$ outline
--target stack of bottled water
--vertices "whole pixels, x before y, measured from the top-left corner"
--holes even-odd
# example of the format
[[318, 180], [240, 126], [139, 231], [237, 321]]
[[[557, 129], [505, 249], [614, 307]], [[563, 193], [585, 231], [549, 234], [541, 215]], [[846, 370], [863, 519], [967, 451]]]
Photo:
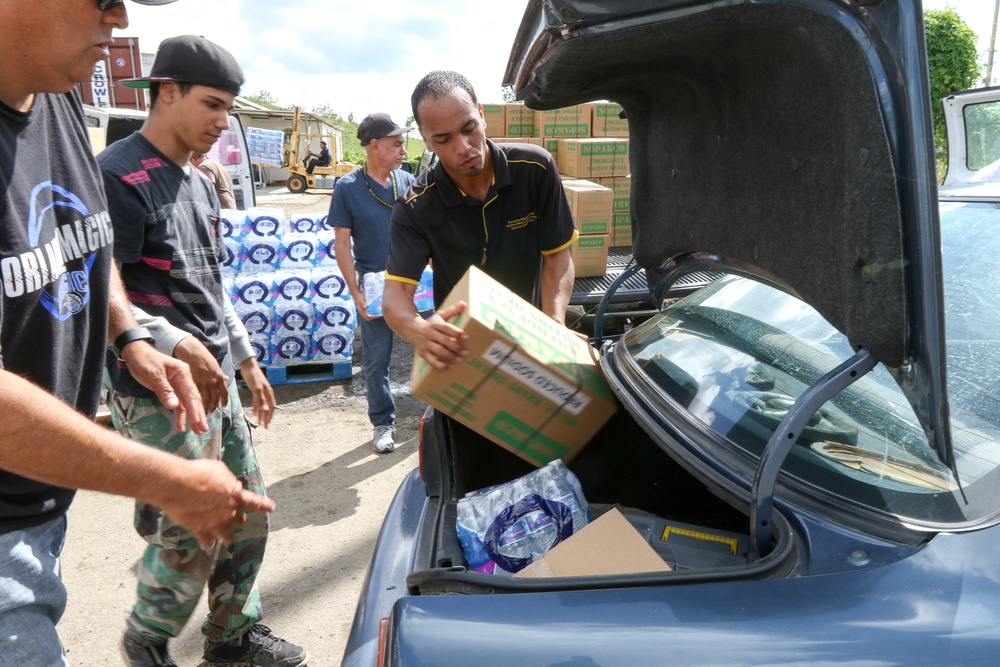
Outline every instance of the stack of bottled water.
[[223, 240], [231, 260], [223, 268], [223, 280], [238, 315], [250, 334], [250, 341], [261, 365], [288, 365], [316, 361], [349, 361], [353, 353], [353, 331], [357, 324], [356, 308], [333, 256], [333, 234], [330, 230], [316, 228], [316, 220], [306, 224], [302, 215], [287, 224], [283, 211], [276, 209], [254, 208], [247, 211], [222, 211]]
[[[363, 278], [361, 288], [364, 294], [367, 314], [373, 317], [381, 317], [383, 313], [382, 308], [382, 301], [385, 278], [385, 271], [380, 272], [373, 272], [365, 274]], [[432, 311], [434, 307], [433, 282], [433, 273], [431, 267], [426, 266], [421, 276], [414, 295], [414, 302], [418, 312]]]

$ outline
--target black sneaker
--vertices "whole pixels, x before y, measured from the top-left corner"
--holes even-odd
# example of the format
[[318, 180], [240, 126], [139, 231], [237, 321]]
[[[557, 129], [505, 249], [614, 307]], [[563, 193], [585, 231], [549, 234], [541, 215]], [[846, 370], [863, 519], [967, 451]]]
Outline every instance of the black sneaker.
[[248, 632], [238, 639], [227, 642], [213, 642], [206, 640], [204, 655], [204, 664], [228, 667], [299, 667], [307, 664], [308, 654], [304, 649], [275, 636], [267, 626], [256, 624]]
[[142, 644], [126, 633], [122, 646], [122, 651], [126, 664], [130, 667], [178, 667], [169, 654], [166, 642], [148, 646]]

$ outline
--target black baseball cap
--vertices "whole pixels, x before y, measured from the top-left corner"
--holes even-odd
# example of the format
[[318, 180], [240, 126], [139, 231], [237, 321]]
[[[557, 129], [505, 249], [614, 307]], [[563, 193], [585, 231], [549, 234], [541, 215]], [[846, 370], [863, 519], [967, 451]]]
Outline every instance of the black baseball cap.
[[[153, 64], [150, 76], [119, 81], [125, 86], [132, 88], [148, 88], [152, 82], [184, 82], [223, 90], [238, 94], [244, 81], [243, 71], [231, 53], [201, 36], [185, 35], [167, 39], [161, 42]], [[161, 3], [165, 0], [146, 0], [146, 3]]]
[[408, 132], [412, 128], [401, 127], [395, 124], [387, 113], [376, 113], [366, 116], [359, 125], [357, 135], [363, 146], [369, 144], [372, 140], [390, 136], [394, 136]]

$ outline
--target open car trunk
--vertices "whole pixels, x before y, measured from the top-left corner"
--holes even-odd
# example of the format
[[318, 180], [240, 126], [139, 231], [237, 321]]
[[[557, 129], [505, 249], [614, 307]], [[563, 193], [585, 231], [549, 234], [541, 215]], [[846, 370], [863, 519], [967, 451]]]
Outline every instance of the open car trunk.
[[[639, 573], [627, 575], [525, 579], [469, 571], [456, 533], [457, 501], [467, 493], [515, 479], [532, 471], [535, 467], [438, 412], [424, 428], [422, 467], [431, 499], [420, 532], [423, 537], [407, 582], [411, 594], [465, 593], [470, 594], [627, 587], [690, 582], [694, 580], [741, 579], [784, 576], [795, 566], [794, 545], [788, 524], [776, 513], [775, 548], [765, 558], [753, 559], [744, 548], [748, 543], [749, 519], [747, 507], [734, 508], [678, 464], [645, 433], [622, 406], [567, 467], [576, 475], [595, 516], [614, 505], [649, 542], [672, 570], [664, 573]], [[670, 548], [659, 539], [668, 523], [703, 533], [745, 536], [738, 553], [732, 556], [720, 553], [717, 543], [688, 543], [685, 548]], [[441, 450], [444, 442], [451, 443], [445, 452]]]

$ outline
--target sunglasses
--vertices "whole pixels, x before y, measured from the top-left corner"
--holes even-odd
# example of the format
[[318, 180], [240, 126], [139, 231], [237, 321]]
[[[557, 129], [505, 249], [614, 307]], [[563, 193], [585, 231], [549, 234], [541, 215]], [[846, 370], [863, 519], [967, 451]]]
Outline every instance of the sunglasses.
[[124, 2], [124, 0], [97, 0], [97, 6], [100, 11], [107, 11]]

